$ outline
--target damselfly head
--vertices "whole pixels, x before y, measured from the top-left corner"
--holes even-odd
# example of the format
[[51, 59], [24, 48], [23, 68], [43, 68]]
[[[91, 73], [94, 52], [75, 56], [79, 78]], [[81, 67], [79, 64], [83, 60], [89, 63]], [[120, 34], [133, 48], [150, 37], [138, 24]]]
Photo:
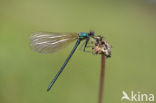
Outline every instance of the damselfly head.
[[95, 43], [95, 47], [94, 45], [92, 49], [95, 54], [103, 54], [107, 57], [111, 57], [111, 50], [112, 46], [107, 43], [103, 38], [102, 36], [96, 36], [95, 38], [96, 42]]
[[91, 30], [89, 33], [89, 37], [90, 36], [94, 37], [95, 33], [95, 32]]

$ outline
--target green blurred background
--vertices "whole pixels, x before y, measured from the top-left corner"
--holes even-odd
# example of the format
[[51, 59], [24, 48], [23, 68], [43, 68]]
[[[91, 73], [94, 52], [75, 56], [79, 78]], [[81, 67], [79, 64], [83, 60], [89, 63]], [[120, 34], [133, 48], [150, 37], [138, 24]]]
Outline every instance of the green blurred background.
[[90, 30], [94, 30], [97, 35], [101, 34], [113, 46], [112, 51], [112, 58], [106, 60], [106, 66], [105, 84], [104, 93], [104, 99], [103, 103], [121, 103], [122, 91], [124, 90], [128, 93], [133, 90], [134, 92], [149, 93], [156, 94], [156, 53], [156, 0], [138, 0], [134, 1], [128, 0], [109, 1], [87, 0], [16, 0], [0, 0], [0, 103], [97, 103], [98, 97], [100, 70], [100, 55], [96, 56], [86, 53], [84, 53], [78, 50], [76, 52], [50, 92], [46, 92], [47, 87], [65, 60], [75, 43], [73, 43], [63, 50], [55, 53], [46, 55], [37, 53], [33, 51], [29, 48], [29, 37], [32, 32], [42, 31], [57, 32], [87, 32]]

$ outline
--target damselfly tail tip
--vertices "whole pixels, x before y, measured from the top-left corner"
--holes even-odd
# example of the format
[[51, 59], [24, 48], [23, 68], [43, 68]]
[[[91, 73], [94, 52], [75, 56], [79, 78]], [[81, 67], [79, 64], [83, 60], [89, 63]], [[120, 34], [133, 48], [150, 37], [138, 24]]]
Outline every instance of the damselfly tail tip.
[[47, 90], [47, 92], [49, 92], [51, 88], [52, 87], [48, 87]]
[[51, 87], [52, 89], [53, 83], [52, 83], [48, 86], [47, 91], [47, 92], [50, 91]]

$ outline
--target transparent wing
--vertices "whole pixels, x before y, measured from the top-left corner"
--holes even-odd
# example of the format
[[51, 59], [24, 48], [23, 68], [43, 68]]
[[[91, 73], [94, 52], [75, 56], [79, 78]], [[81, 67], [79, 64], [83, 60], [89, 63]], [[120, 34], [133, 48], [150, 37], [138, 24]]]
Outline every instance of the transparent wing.
[[37, 33], [33, 33], [30, 37], [31, 44], [30, 45], [32, 48], [33, 49], [38, 52], [41, 53], [50, 53], [60, 50], [62, 48], [63, 48], [71, 42], [77, 39], [78, 37], [78, 33], [63, 33], [47, 32], [39, 32]]

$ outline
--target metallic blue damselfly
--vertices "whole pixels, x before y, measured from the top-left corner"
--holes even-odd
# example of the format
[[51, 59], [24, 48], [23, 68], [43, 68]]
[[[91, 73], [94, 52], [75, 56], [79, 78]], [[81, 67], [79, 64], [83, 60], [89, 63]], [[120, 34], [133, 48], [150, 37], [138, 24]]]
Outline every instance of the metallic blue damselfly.
[[94, 33], [95, 32], [91, 31], [88, 33], [83, 32], [79, 33], [63, 33], [47, 32], [43, 32], [33, 33], [30, 38], [31, 40], [31, 45], [32, 49], [33, 49], [38, 52], [41, 53], [51, 53], [56, 51], [59, 50], [67, 45], [71, 42], [77, 40], [76, 43], [71, 52], [60, 69], [48, 87], [47, 91], [49, 91], [61, 73], [70, 59], [73, 54], [82, 40], [85, 40], [84, 49], [83, 49], [85, 52], [85, 47], [86, 49], [88, 43], [90, 39], [90, 38], [94, 38]]

